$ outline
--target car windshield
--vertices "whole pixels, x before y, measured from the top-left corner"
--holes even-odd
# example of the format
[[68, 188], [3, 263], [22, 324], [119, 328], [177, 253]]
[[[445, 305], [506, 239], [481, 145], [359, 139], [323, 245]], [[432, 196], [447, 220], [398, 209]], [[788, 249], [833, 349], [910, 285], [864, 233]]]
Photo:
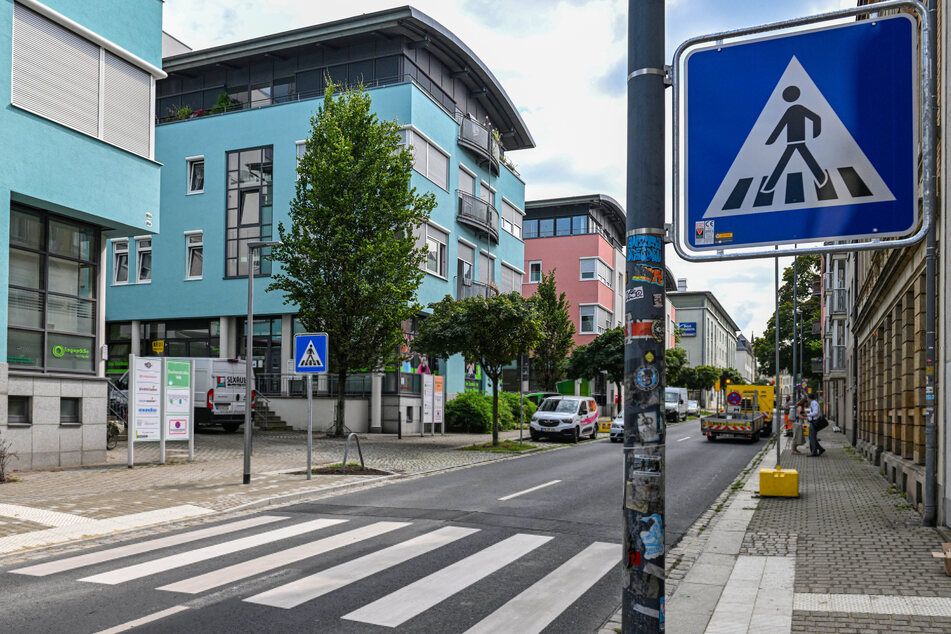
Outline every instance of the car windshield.
[[665, 395], [665, 402], [674, 402], [674, 403], [678, 401], [678, 394], [674, 392], [666, 392]]
[[555, 399], [549, 398], [544, 401], [539, 409], [541, 411], [563, 413], [576, 413], [580, 401], [576, 401], [561, 399]]

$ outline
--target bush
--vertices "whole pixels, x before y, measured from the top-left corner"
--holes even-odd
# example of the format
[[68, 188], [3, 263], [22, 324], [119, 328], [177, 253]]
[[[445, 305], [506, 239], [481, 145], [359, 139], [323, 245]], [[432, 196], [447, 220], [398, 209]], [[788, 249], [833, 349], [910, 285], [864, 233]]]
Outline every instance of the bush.
[[[445, 413], [447, 430], [456, 432], [473, 433], [491, 433], [492, 415], [492, 396], [483, 394], [479, 392], [464, 392], [445, 405]], [[505, 393], [499, 393], [499, 430], [506, 430], [517, 429], [519, 398], [517, 394]], [[535, 406], [526, 399], [524, 413], [526, 423], [530, 419], [535, 410]]]
[[[519, 394], [515, 393], [500, 393], [500, 411], [504, 405], [509, 410], [511, 421], [511, 426], [507, 427], [503, 426], [502, 429], [517, 429], [518, 427], [520, 400]], [[522, 399], [523, 406], [522, 415], [522, 421], [527, 424], [531, 419], [537, 408], [534, 403], [526, 399]], [[500, 415], [500, 424], [502, 418]]]

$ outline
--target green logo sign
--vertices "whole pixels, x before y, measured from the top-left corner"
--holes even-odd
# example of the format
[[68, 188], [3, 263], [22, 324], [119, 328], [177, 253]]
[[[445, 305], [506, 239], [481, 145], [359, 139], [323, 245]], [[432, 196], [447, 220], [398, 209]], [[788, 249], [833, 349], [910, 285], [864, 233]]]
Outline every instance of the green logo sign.
[[166, 367], [167, 387], [173, 387], [186, 388], [190, 387], [190, 364], [188, 361], [166, 360]]
[[57, 345], [52, 348], [52, 353], [54, 357], [58, 358], [62, 358], [65, 353], [65, 347]]
[[68, 356], [76, 358], [85, 359], [89, 358], [90, 352], [88, 348], [76, 348], [60, 345], [56, 345], [51, 348], [51, 354], [56, 358], [62, 358]]

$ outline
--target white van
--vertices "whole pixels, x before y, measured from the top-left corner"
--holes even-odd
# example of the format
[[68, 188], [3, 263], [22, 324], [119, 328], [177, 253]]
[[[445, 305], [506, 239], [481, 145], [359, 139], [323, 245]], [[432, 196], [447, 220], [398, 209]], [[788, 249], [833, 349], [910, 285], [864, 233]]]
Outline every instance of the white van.
[[552, 396], [543, 401], [534, 415], [530, 423], [530, 435], [532, 440], [538, 440], [545, 436], [550, 436], [569, 439], [573, 442], [577, 442], [583, 434], [595, 440], [598, 430], [598, 407], [594, 398], [577, 396]]
[[688, 409], [688, 400], [687, 389], [682, 387], [666, 387], [664, 402], [665, 417], [667, 421], [679, 422], [687, 419]]

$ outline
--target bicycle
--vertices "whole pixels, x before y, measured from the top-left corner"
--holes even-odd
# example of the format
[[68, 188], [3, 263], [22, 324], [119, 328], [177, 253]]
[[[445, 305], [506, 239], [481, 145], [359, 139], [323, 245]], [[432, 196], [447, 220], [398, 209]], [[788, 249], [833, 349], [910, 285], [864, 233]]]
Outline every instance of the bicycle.
[[119, 437], [119, 427], [117, 423], [110, 421], [107, 425], [107, 442], [106, 446], [107, 450], [113, 450], [117, 445]]

